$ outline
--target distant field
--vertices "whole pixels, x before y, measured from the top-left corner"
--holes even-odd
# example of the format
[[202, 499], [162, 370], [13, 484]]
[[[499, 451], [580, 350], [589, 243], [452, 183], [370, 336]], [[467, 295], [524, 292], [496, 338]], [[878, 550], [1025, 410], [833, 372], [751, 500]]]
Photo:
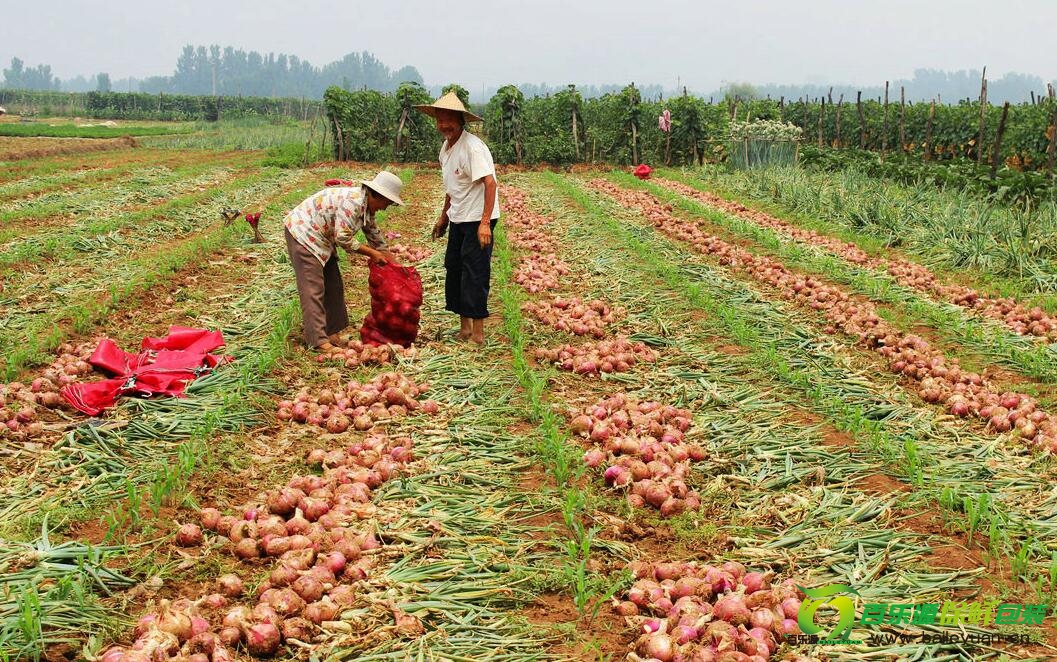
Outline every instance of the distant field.
[[93, 138], [118, 138], [124, 136], [147, 136], [173, 134], [186, 132], [190, 129], [176, 125], [160, 126], [78, 126], [74, 124], [53, 125], [40, 123], [15, 123], [5, 122], [0, 125], [0, 136], [19, 137]]
[[128, 136], [107, 139], [33, 137], [7, 136], [0, 133], [0, 162], [51, 157], [60, 155], [128, 148], [135, 145], [135, 141]]

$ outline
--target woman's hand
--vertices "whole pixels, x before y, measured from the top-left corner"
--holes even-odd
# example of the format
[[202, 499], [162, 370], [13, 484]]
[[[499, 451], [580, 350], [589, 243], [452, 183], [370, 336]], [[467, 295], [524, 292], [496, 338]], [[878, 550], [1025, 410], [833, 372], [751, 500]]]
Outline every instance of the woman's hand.
[[401, 266], [398, 261], [395, 255], [391, 251], [387, 250], [382, 250], [384, 251], [380, 251], [380, 256], [384, 259], [386, 263], [392, 264], [395, 266]]
[[387, 256], [392, 257], [392, 255], [389, 251], [381, 252], [367, 245], [362, 245], [356, 249], [356, 252], [367, 257], [370, 261], [382, 266], [393, 260], [388, 259]]
[[482, 249], [487, 248], [492, 242], [492, 232], [490, 222], [480, 222], [478, 233], [478, 238]]

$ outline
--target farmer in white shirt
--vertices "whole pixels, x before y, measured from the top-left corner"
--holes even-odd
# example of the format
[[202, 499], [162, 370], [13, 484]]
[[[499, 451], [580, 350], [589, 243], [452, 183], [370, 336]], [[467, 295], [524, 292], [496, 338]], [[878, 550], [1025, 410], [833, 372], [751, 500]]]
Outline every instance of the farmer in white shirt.
[[490, 315], [487, 306], [490, 284], [490, 264], [492, 252], [492, 233], [500, 215], [494, 162], [487, 145], [478, 137], [465, 130], [466, 122], [483, 120], [467, 110], [455, 93], [451, 91], [430, 105], [419, 105], [415, 108], [435, 118], [438, 130], [445, 137], [439, 156], [446, 196], [443, 209], [433, 231], [434, 238], [439, 238], [450, 228], [445, 256], [446, 280], [445, 289], [446, 309], [459, 315], [462, 320], [458, 339], [470, 339], [479, 344], [484, 344], [484, 319]]

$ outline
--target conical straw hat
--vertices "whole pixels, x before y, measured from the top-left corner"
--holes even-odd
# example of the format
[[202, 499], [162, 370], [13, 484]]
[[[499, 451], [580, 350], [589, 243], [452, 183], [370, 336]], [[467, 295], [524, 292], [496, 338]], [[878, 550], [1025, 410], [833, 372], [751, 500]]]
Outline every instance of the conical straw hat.
[[439, 109], [461, 112], [466, 122], [483, 121], [483, 119], [467, 110], [455, 92], [449, 92], [438, 99], [432, 104], [416, 105], [412, 107], [432, 117], [436, 117], [436, 111]]

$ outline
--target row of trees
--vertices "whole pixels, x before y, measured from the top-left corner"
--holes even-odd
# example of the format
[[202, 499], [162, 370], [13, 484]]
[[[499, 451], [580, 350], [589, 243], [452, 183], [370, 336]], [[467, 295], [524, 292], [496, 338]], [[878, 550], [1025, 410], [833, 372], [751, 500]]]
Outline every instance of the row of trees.
[[89, 117], [103, 119], [182, 121], [230, 119], [253, 116], [282, 117], [304, 120], [317, 116], [321, 106], [319, 101], [300, 98], [235, 97], [106, 92], [71, 93], [67, 92], [16, 90], [0, 89], [0, 104], [13, 114], [32, 114]]
[[4, 86], [8, 88], [35, 90], [59, 90], [61, 86], [61, 81], [53, 75], [50, 65], [41, 64], [35, 67], [27, 67], [21, 59], [14, 57], [11, 61], [10, 67], [3, 70]]
[[[422, 77], [414, 67], [406, 66], [394, 71], [368, 52], [347, 54], [340, 60], [318, 67], [293, 55], [255, 52], [214, 45], [208, 47], [187, 45], [178, 58], [174, 72], [169, 76], [155, 76], [136, 82], [136, 90], [147, 93], [223, 96], [299, 97], [320, 98], [327, 87], [337, 85], [350, 89], [365, 87], [382, 91], [394, 91], [403, 81], [422, 82]], [[90, 79], [81, 76], [64, 82], [55, 76], [50, 65], [43, 64], [28, 68], [20, 58], [13, 58], [10, 67], [3, 70], [3, 87], [9, 89], [48, 91], [111, 92], [114, 88], [110, 74], [103, 72]], [[120, 88], [132, 91], [132, 80], [125, 80]]]
[[213, 45], [207, 47], [186, 45], [179, 56], [174, 73], [170, 76], [148, 78], [140, 84], [142, 92], [212, 95], [287, 97], [303, 96], [317, 98], [332, 84], [349, 89], [365, 87], [382, 91], [394, 91], [402, 81], [423, 82], [415, 67], [407, 66], [394, 71], [368, 52], [347, 54], [340, 60], [318, 67], [294, 55], [263, 53]]
[[80, 76], [67, 81], [63, 81], [53, 74], [50, 65], [41, 64], [34, 67], [27, 67], [24, 61], [14, 56], [11, 61], [10, 66], [3, 70], [3, 76], [2, 87], [8, 89], [39, 91], [57, 91], [61, 90], [85, 92], [89, 91], [110, 92], [113, 88], [109, 73], [102, 72], [90, 79]]
[[[997, 152], [1001, 161], [1018, 168], [1039, 169], [1052, 160], [1057, 122], [1057, 102], [1051, 98], [1016, 105], [994, 106], [965, 101], [950, 105], [862, 99], [858, 94], [855, 100], [803, 99], [787, 103], [784, 99], [724, 100], [716, 104], [686, 93], [667, 99], [646, 100], [633, 83], [619, 91], [588, 99], [574, 85], [552, 95], [528, 97], [515, 85], [504, 86], [477, 112], [485, 118], [483, 132], [498, 162], [568, 164], [582, 162], [696, 164], [726, 155], [731, 120], [776, 119], [801, 127], [804, 141], [830, 146], [919, 153], [929, 159], [980, 157]], [[430, 95], [421, 85], [406, 83], [393, 94], [329, 88], [324, 100], [338, 158], [360, 160], [433, 160], [440, 139], [429, 120], [409, 110], [414, 103], [429, 103]], [[670, 127], [663, 127], [657, 119], [666, 109], [670, 114]]]

